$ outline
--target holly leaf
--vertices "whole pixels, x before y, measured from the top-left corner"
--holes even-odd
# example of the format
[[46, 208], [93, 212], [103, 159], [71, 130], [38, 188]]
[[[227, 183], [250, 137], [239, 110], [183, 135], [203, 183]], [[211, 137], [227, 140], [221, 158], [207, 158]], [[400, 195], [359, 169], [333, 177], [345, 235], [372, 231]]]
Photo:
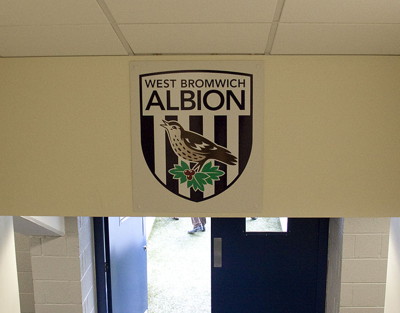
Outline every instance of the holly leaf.
[[192, 178], [192, 179], [187, 181], [187, 187], [189, 188], [193, 188], [194, 191], [199, 190], [203, 192], [204, 192], [204, 185], [208, 184], [207, 183], [206, 179], [208, 178], [208, 175], [204, 173], [200, 172], [194, 174]]
[[207, 176], [207, 178], [205, 180], [207, 183], [208, 184], [212, 185], [213, 183], [213, 181], [211, 177]]
[[208, 184], [212, 184], [214, 182], [212, 181], [217, 181], [221, 179], [219, 177], [225, 174], [225, 172], [221, 170], [219, 170], [219, 166], [213, 166], [211, 161], [206, 164], [203, 167], [201, 171], [203, 173], [207, 174], [208, 177], [207, 182]]
[[187, 177], [184, 173], [185, 170], [189, 169], [189, 165], [186, 162], [182, 161], [181, 160], [181, 165], [177, 164], [174, 165], [174, 168], [170, 169], [168, 172], [173, 175], [173, 179], [179, 179], [179, 180], [181, 184], [186, 182], [187, 180], [188, 182]]

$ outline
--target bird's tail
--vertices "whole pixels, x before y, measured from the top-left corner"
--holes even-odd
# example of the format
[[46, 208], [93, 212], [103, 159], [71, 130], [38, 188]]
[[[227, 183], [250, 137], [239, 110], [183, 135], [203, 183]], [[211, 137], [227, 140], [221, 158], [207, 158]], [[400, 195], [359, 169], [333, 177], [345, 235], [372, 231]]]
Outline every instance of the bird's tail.
[[230, 151], [222, 147], [221, 148], [223, 149], [218, 149], [214, 158], [228, 165], [236, 165], [237, 163], [237, 157], [233, 155]]
[[227, 152], [225, 155], [225, 160], [223, 162], [229, 165], [236, 165], [237, 163], [237, 157], [233, 155], [228, 151]]

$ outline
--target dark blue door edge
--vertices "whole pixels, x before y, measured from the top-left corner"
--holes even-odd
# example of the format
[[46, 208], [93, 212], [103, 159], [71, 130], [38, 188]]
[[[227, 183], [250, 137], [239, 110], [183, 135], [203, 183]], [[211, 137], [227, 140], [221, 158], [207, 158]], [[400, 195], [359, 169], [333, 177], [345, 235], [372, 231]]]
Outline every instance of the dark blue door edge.
[[329, 218], [319, 218], [319, 233], [318, 262], [317, 281], [316, 308], [316, 312], [321, 313], [325, 313], [326, 297], [327, 271], [328, 271], [328, 250], [329, 228]]
[[98, 313], [112, 313], [111, 284], [109, 262], [109, 258], [108, 217], [93, 217], [94, 233], [95, 258], [96, 272], [96, 281], [97, 301]]

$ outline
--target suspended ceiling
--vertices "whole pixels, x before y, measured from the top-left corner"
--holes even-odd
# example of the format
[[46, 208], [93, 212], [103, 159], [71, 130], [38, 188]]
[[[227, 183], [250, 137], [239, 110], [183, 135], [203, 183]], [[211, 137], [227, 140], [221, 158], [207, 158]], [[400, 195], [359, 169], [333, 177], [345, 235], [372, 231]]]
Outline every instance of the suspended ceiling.
[[0, 0], [0, 57], [45, 56], [123, 55], [182, 54], [219, 54], [298, 55], [400, 55], [400, 0], [253, 0], [249, 1], [233, 0], [173, 0], [167, 1], [153, 0]]

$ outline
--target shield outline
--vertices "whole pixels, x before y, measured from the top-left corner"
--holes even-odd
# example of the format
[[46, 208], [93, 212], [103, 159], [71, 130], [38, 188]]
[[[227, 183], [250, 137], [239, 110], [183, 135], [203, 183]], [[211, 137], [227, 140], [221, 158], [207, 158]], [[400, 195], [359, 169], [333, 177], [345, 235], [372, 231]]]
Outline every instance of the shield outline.
[[[170, 192], [184, 199], [194, 202], [199, 202], [207, 200], [219, 195], [227, 190], [237, 181], [244, 171], [250, 158], [253, 141], [253, 95], [253, 74], [240, 72], [220, 70], [198, 69], [191, 69], [189, 70], [175, 70], [154, 72], [139, 74], [139, 95], [140, 103], [139, 101], [140, 109], [140, 138], [143, 156], [150, 171], [159, 183], [163, 186]], [[154, 160], [154, 140], [153, 143], [153, 153], [147, 151], [150, 145], [146, 144], [147, 138], [143, 135], [148, 133], [147, 125], [144, 121], [143, 108], [143, 93], [142, 89], [143, 78], [151, 76], [154, 76], [166, 74], [173, 74], [176, 73], [214, 73], [227, 74], [239, 76], [244, 76], [250, 78], [250, 115], [246, 115], [248, 118], [251, 125], [246, 131], [247, 138], [246, 157], [242, 157], [238, 156], [238, 162], [241, 162], [238, 175], [228, 184], [226, 186], [222, 192], [215, 192], [211, 195], [200, 199], [193, 199], [191, 198], [169, 189], [166, 184], [156, 175]], [[239, 146], [245, 146], [245, 144], [238, 139]], [[155, 131], [154, 125], [154, 120], [150, 128]]]

